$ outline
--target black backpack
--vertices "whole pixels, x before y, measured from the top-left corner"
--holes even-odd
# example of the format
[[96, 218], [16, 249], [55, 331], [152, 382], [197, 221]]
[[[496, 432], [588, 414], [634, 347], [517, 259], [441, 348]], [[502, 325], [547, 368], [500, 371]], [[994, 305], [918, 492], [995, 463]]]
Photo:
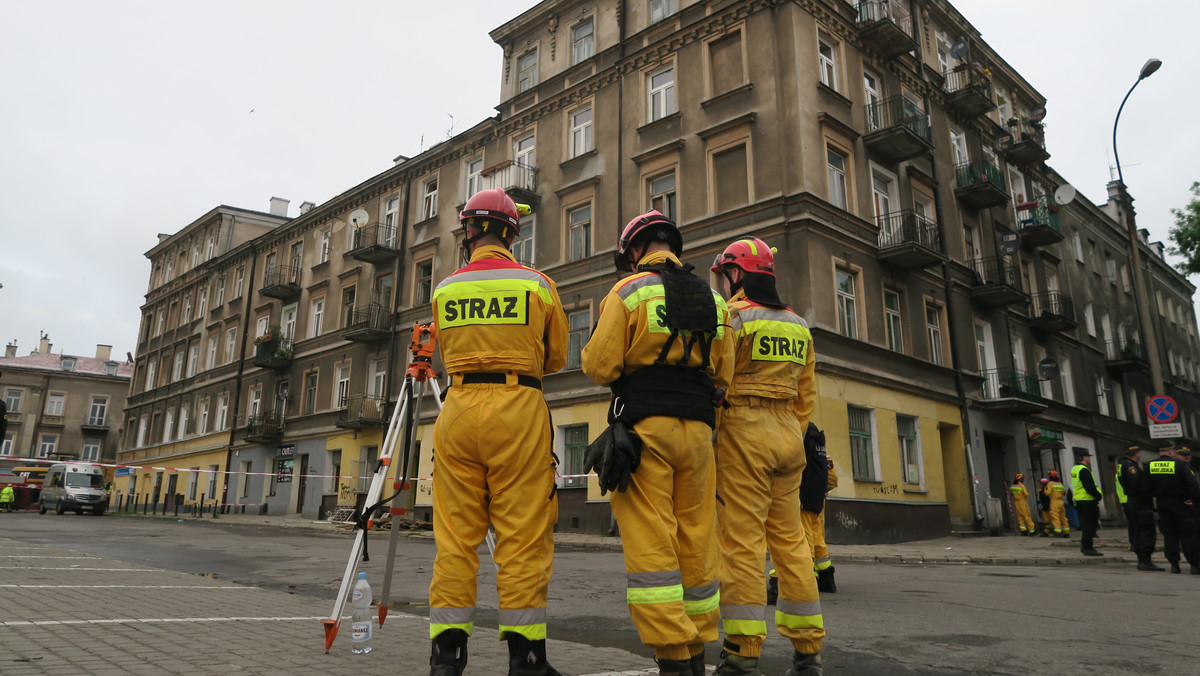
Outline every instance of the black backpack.
[[825, 434], [814, 424], [810, 422], [804, 436], [804, 446], [807, 463], [802, 473], [802, 482], [800, 490], [800, 497], [802, 509], [817, 514], [822, 512], [828, 487], [829, 464], [825, 448]]

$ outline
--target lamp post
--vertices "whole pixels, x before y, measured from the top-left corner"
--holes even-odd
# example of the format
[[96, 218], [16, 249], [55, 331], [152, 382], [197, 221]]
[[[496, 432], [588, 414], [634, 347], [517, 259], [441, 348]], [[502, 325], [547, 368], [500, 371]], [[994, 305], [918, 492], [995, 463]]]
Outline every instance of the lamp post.
[[1126, 94], [1118, 110], [1113, 128], [1113, 148], [1118, 174], [1118, 192], [1126, 223], [1131, 250], [1131, 263], [1134, 269], [1131, 277], [1151, 371], [1153, 390], [1156, 395], [1164, 394], [1163, 377], [1156, 335], [1152, 321], [1152, 315], [1142, 270], [1139, 242], [1132, 204], [1125, 186], [1117, 149], [1117, 127], [1124, 105], [1138, 84], [1151, 75], [1161, 67], [1162, 61], [1152, 57], [1143, 66], [1136, 81]]

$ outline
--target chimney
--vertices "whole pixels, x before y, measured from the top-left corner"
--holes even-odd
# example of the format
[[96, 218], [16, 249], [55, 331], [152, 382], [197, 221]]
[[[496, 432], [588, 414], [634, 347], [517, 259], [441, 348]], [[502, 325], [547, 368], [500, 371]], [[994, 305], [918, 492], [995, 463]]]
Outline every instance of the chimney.
[[310, 201], [302, 202], [299, 208], [299, 213], [304, 214], [311, 210], [315, 205], [315, 203]]
[[101, 361], [108, 361], [111, 357], [112, 346], [98, 344], [96, 348], [95, 358]]
[[269, 213], [276, 216], [286, 217], [290, 201], [289, 200], [277, 197], [271, 197]]
[[16, 340], [6, 345], [5, 358], [13, 358], [17, 356], [17, 352], [18, 346]]
[[40, 339], [37, 354], [49, 354], [52, 347], [47, 334], [43, 334]]

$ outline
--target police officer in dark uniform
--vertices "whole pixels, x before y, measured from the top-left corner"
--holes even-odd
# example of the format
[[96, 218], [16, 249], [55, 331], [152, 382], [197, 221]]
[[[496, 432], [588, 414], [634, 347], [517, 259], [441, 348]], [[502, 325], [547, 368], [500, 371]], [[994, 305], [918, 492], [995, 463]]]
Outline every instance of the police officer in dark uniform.
[[1150, 496], [1146, 473], [1139, 464], [1141, 446], [1134, 444], [1127, 447], [1117, 467], [1115, 484], [1118, 497], [1127, 518], [1129, 540], [1132, 551], [1136, 553], [1138, 559], [1137, 570], [1142, 571], [1164, 571], [1150, 560], [1157, 544], [1157, 532], [1154, 520], [1153, 502]]
[[1196, 506], [1200, 504], [1200, 483], [1190, 465], [1191, 451], [1185, 447], [1177, 449], [1168, 447], [1163, 449], [1161, 457], [1148, 464], [1148, 477], [1151, 494], [1155, 499], [1159, 517], [1159, 525], [1164, 541], [1164, 553], [1169, 562], [1172, 574], [1180, 574], [1180, 549], [1189, 563], [1191, 575], [1200, 575], [1200, 541], [1197, 530], [1199, 526]]

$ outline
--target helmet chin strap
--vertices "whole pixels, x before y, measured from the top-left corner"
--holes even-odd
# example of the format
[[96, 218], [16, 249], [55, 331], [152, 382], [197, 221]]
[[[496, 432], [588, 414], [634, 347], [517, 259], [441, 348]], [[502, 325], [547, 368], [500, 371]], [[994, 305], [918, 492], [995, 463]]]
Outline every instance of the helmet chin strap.
[[743, 285], [741, 281], [734, 281], [732, 274], [727, 270], [722, 270], [722, 274], [730, 286], [730, 294], [733, 295], [741, 291]]
[[[480, 229], [479, 233], [472, 237], [465, 234], [468, 230], [467, 225], [463, 225], [464, 237], [461, 247], [461, 252], [464, 265], [470, 262], [471, 254], [471, 245], [477, 241], [491, 233], [488, 232], [488, 221], [484, 220]], [[512, 238], [506, 238], [500, 235], [496, 235], [505, 245], [506, 249], [511, 250]], [[509, 225], [503, 225], [502, 233], [507, 236], [509, 229]]]

